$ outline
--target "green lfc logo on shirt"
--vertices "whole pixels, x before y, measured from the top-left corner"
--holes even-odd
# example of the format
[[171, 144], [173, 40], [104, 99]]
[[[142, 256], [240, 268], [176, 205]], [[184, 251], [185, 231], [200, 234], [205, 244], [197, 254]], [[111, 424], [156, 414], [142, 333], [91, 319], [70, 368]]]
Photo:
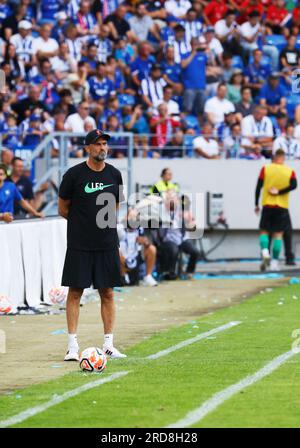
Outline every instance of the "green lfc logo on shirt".
[[108, 187], [115, 185], [113, 184], [109, 184], [105, 185], [102, 183], [96, 183], [92, 182], [89, 187], [89, 183], [87, 183], [84, 189], [85, 192], [88, 193], [92, 193], [97, 191], [101, 191]]

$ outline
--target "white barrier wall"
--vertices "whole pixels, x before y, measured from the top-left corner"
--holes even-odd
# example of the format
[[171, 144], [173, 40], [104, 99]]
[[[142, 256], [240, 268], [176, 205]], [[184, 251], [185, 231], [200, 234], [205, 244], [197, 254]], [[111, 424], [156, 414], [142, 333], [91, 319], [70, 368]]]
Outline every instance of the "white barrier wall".
[[0, 295], [7, 295], [12, 301], [15, 306], [24, 305], [25, 299], [29, 306], [38, 306], [43, 297], [44, 302], [48, 303], [48, 293], [51, 288], [60, 286], [63, 265], [66, 248], [66, 220], [59, 218], [54, 219], [34, 220], [29, 220], [7, 224], [0, 224], [0, 245], [1, 249], [0, 264]]
[[[211, 192], [224, 193], [224, 210], [230, 229], [237, 230], [254, 230], [258, 228], [259, 219], [254, 212], [254, 198], [256, 185], [261, 167], [269, 162], [265, 160], [255, 161], [234, 159], [224, 160], [184, 159], [150, 159], [134, 158], [132, 167], [134, 188], [136, 183], [143, 184], [152, 184], [159, 180], [162, 169], [169, 166], [174, 173], [173, 180], [178, 183], [183, 191], [194, 193], [203, 192], [201, 193]], [[295, 161], [287, 161], [287, 164], [295, 170], [299, 184], [298, 189], [290, 194], [290, 210], [294, 228], [300, 230], [300, 160]], [[108, 161], [122, 171], [124, 185], [127, 181], [126, 170], [127, 159], [112, 159]], [[70, 159], [70, 166], [82, 161], [84, 159]]]

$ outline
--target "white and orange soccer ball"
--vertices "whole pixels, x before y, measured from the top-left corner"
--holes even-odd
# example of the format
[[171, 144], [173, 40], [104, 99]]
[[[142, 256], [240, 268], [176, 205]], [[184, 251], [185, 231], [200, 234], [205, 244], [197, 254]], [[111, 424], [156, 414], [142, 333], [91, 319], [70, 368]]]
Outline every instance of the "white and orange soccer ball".
[[13, 306], [8, 296], [2, 295], [0, 295], [0, 314], [8, 314], [13, 310]]
[[65, 303], [67, 296], [68, 288], [64, 287], [60, 286], [62, 287], [52, 287], [49, 292], [48, 295], [49, 299], [52, 304], [57, 304], [61, 305]]
[[105, 354], [100, 348], [94, 347], [89, 347], [82, 352], [80, 356], [80, 360], [79, 362], [81, 370], [88, 372], [97, 372], [99, 373], [103, 371], [106, 367], [107, 363], [107, 359]]

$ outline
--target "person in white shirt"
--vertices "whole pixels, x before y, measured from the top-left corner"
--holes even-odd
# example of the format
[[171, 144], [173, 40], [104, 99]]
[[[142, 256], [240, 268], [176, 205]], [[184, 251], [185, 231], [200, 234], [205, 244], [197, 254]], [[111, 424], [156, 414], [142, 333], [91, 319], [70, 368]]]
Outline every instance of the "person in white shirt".
[[274, 140], [273, 147], [273, 156], [278, 149], [282, 149], [285, 153], [287, 159], [300, 159], [300, 141], [294, 137], [294, 133], [295, 129], [293, 124], [288, 124], [286, 128], [286, 133], [281, 135]]
[[216, 22], [215, 27], [215, 32], [218, 39], [222, 42], [228, 40], [226, 39], [231, 39], [238, 36], [239, 28], [238, 24], [236, 22], [236, 15], [234, 11], [230, 10], [226, 13], [224, 18]]
[[213, 127], [209, 122], [205, 122], [202, 128], [202, 135], [198, 137], [193, 140], [193, 149], [196, 155], [196, 156], [208, 159], [219, 159], [220, 157], [219, 147], [218, 143], [213, 136]]
[[274, 133], [272, 122], [268, 116], [267, 118], [267, 111], [266, 107], [262, 106], [258, 106], [254, 109], [253, 114], [244, 117], [241, 122], [242, 131], [242, 135], [250, 142], [255, 150], [260, 150], [262, 155], [266, 157], [266, 158], [270, 158], [272, 154], [272, 145], [273, 141]]
[[[162, 102], [166, 103], [168, 108], [168, 114], [174, 118], [179, 120], [180, 118], [180, 113], [179, 104], [175, 101], [172, 98], [174, 94], [172, 86], [167, 84], [163, 89], [163, 97]], [[157, 113], [158, 115], [158, 110]]]
[[138, 42], [147, 41], [148, 39], [149, 31], [153, 34], [158, 41], [160, 41], [160, 37], [159, 30], [157, 26], [154, 22], [152, 18], [150, 17], [145, 4], [140, 2], [136, 7], [136, 11], [135, 15], [131, 17], [128, 21], [137, 43]]
[[59, 47], [59, 54], [52, 59], [52, 69], [54, 70], [55, 74], [59, 80], [63, 79], [67, 77], [69, 73], [73, 73], [77, 72], [77, 65], [76, 61], [70, 54], [69, 48], [67, 42], [62, 42]]
[[85, 125], [88, 121], [92, 124], [94, 129], [96, 128], [96, 123], [94, 119], [94, 118], [89, 115], [89, 106], [88, 102], [84, 101], [79, 104], [78, 108], [78, 112], [70, 115], [67, 118], [65, 124], [65, 129], [72, 132], [85, 132]]
[[18, 29], [19, 33], [16, 34], [11, 37], [9, 42], [14, 45], [18, 59], [23, 62], [26, 68], [30, 68], [31, 66], [36, 65], [36, 60], [34, 56], [34, 52], [33, 47], [34, 39], [31, 34], [32, 26], [31, 22], [25, 20], [21, 20], [18, 25]]
[[254, 10], [249, 15], [249, 21], [245, 22], [240, 26], [239, 31], [241, 38], [241, 45], [247, 50], [253, 51], [254, 49], [258, 48], [257, 41], [258, 36], [261, 32], [261, 26], [260, 24], [261, 16], [259, 12]]
[[52, 63], [54, 57], [58, 55], [59, 50], [59, 46], [57, 41], [50, 37], [52, 28], [50, 24], [45, 23], [41, 26], [40, 33], [40, 37], [34, 39], [33, 48], [33, 52], [37, 57], [38, 59], [45, 58], [49, 58], [51, 63]]
[[224, 120], [224, 115], [230, 112], [235, 112], [235, 108], [232, 102], [226, 99], [227, 89], [225, 82], [218, 85], [216, 96], [209, 99], [205, 102], [204, 108], [204, 112], [206, 113], [208, 120], [213, 126], [217, 126], [221, 124]]
[[167, 13], [178, 18], [184, 18], [187, 12], [191, 7], [192, 6], [189, 0], [167, 0], [164, 5], [165, 9], [166, 9]]
[[240, 39], [239, 26], [236, 21], [236, 16], [237, 14], [235, 10], [231, 10], [229, 9], [226, 13], [224, 18], [218, 21], [215, 25], [215, 30], [216, 36], [219, 40], [223, 46], [225, 51], [229, 52], [233, 55], [239, 55], [243, 60], [244, 65], [247, 65], [248, 52], [242, 47], [240, 43]]

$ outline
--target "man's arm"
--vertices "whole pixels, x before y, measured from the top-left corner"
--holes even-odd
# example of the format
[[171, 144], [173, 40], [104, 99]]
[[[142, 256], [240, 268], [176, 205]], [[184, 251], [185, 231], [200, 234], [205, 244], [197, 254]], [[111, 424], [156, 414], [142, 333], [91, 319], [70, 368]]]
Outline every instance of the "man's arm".
[[297, 180], [294, 170], [291, 176], [290, 181], [290, 182], [289, 186], [285, 188], [278, 191], [278, 195], [282, 195], [294, 190], [295, 189], [297, 188]]
[[68, 219], [69, 212], [71, 203], [71, 200], [69, 199], [62, 199], [60, 196], [58, 199], [58, 211], [59, 215], [66, 219]]
[[34, 216], [39, 218], [43, 218], [44, 216], [43, 214], [39, 212], [34, 208], [31, 206], [29, 202], [24, 199], [21, 199], [19, 202], [19, 203], [23, 209]]
[[257, 183], [256, 189], [255, 192], [255, 210], [257, 214], [259, 211], [259, 200], [261, 188], [263, 187], [264, 177], [264, 166], [261, 170]]

